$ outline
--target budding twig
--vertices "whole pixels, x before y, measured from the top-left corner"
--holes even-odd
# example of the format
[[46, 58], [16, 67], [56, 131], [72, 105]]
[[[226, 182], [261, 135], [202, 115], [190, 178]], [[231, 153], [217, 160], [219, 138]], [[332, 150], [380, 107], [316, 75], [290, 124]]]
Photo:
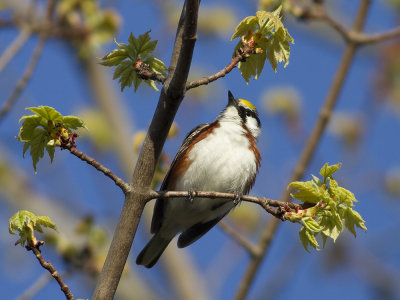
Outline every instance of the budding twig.
[[166, 80], [166, 77], [161, 74], [160, 74], [150, 71], [150, 69], [149, 65], [144, 63], [141, 59], [139, 59], [134, 63], [134, 67], [137, 74], [141, 79], [148, 80], [153, 80], [162, 83]]
[[255, 50], [254, 45], [250, 45], [252, 44], [243, 40], [242, 41], [242, 46], [244, 46], [237, 51], [236, 50], [235, 56], [232, 60], [228, 65], [218, 72], [214, 74], [196, 81], [188, 82], [186, 86], [186, 91], [199, 86], [203, 85], [207, 85], [212, 82], [215, 81], [220, 78], [223, 77], [229, 73], [236, 67], [239, 62], [243, 61], [247, 58], [248, 58], [250, 54], [254, 53]]

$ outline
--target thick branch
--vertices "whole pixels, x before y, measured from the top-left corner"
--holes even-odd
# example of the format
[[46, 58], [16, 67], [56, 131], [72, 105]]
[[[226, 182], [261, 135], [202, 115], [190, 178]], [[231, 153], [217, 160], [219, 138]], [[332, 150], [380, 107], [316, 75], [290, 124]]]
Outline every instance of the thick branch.
[[[315, 152], [328, 123], [349, 70], [358, 46], [356, 42], [348, 41], [343, 55], [331, 86], [323, 105], [320, 111], [319, 116], [306, 143], [299, 159], [294, 169], [289, 182], [300, 180], [303, 176]], [[241, 300], [245, 299], [248, 292], [262, 261], [266, 254], [277, 229], [280, 223], [275, 219], [271, 218], [267, 223], [262, 232], [259, 239], [260, 256], [252, 258], [242, 279], [239, 288], [235, 297], [236, 300]], [[363, 27], [371, 0], [362, 0], [355, 19], [353, 27], [353, 32], [360, 32]], [[281, 197], [281, 202], [289, 201], [290, 191], [285, 189]]]
[[41, 266], [48, 271], [51, 275], [57, 282], [65, 295], [66, 299], [71, 300], [75, 299], [73, 295], [69, 289], [69, 287], [65, 284], [60, 275], [54, 267], [50, 262], [44, 260], [38, 247], [33, 247], [27, 246], [27, 251], [31, 250], [35, 255]]
[[97, 169], [97, 170], [101, 172], [112, 180], [113, 180], [116, 185], [121, 188], [121, 189], [124, 193], [125, 194], [129, 193], [131, 189], [129, 184], [127, 183], [116, 175], [109, 169], [104, 166], [93, 158], [88, 156], [74, 147], [70, 146], [66, 146], [62, 148], [69, 150], [71, 154], [75, 155], [77, 157], [83, 161]]
[[158, 104], [140, 153], [132, 178], [132, 192], [127, 194], [118, 224], [113, 237], [107, 257], [94, 293], [93, 299], [112, 299], [117, 288], [127, 258], [145, 205], [147, 201], [145, 192], [149, 189], [156, 166], [171, 125], [184, 95], [187, 78], [191, 63], [193, 51], [196, 39], [199, 0], [187, 0], [184, 5], [178, 27], [168, 75], [162, 89]]

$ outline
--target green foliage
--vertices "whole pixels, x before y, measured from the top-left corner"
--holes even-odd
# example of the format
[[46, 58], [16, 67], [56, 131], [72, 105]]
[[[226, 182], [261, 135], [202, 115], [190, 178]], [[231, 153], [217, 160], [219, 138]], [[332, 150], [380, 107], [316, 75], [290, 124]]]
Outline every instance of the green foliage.
[[235, 49], [234, 56], [238, 49], [242, 48], [242, 43], [245, 42], [250, 45], [254, 45], [255, 53], [251, 54], [245, 61], [240, 62], [238, 66], [244, 79], [248, 83], [250, 78], [258, 79], [263, 69], [266, 58], [270, 62], [271, 66], [276, 73], [278, 62], [285, 62], [284, 68], [288, 65], [290, 53], [290, 43], [294, 44], [294, 41], [281, 21], [281, 6], [273, 12], [258, 11], [255, 16], [249, 16], [242, 20], [236, 28], [231, 40], [241, 38]]
[[9, 221], [9, 234], [18, 234], [14, 231], [17, 231], [20, 237], [20, 239], [14, 245], [21, 244], [23, 247], [26, 244], [32, 246], [37, 246], [37, 240], [35, 236], [34, 231], [43, 232], [42, 227], [47, 227], [57, 231], [56, 225], [49, 217], [45, 216], [37, 216], [33, 213], [29, 211], [25, 210], [21, 210], [12, 216]]
[[[116, 66], [114, 71], [113, 80], [118, 79], [121, 86], [121, 91], [123, 91], [125, 87], [130, 87], [134, 84], [134, 90], [135, 92], [143, 80], [140, 78], [135, 70], [134, 64], [140, 61], [149, 66], [149, 71], [159, 74], [166, 75], [167, 68], [163, 62], [153, 56], [153, 52], [157, 44], [156, 40], [152, 41], [148, 31], [137, 38], [131, 33], [127, 44], [115, 42], [118, 48], [113, 50], [102, 58], [101, 64], [105, 66]], [[145, 80], [144, 82], [154, 89], [158, 91], [156, 86], [154, 80]]]
[[366, 231], [365, 222], [358, 212], [352, 209], [357, 201], [353, 193], [339, 185], [332, 177], [334, 173], [340, 169], [341, 164], [329, 165], [327, 163], [320, 169], [320, 174], [323, 178], [323, 181], [314, 176], [312, 180], [304, 182], [298, 181], [290, 183], [289, 187], [298, 191], [291, 194], [291, 196], [305, 203], [316, 204], [309, 208], [292, 212], [286, 212], [284, 218], [292, 222], [300, 223], [302, 227], [299, 233], [300, 240], [307, 251], [309, 245], [315, 249], [319, 251], [319, 245], [316, 238], [319, 234], [322, 238], [324, 247], [328, 237], [335, 241], [345, 227], [356, 237], [355, 226]]
[[77, 135], [71, 131], [85, 126], [83, 122], [80, 118], [73, 116], [63, 116], [57, 111], [54, 108], [46, 106], [39, 106], [26, 108], [35, 114], [31, 115], [26, 115], [21, 118], [19, 122], [23, 121], [19, 131], [17, 139], [24, 143], [23, 150], [23, 156], [30, 148], [30, 156], [32, 157], [33, 167], [36, 174], [37, 170], [36, 167], [38, 162], [44, 155], [44, 151], [46, 150], [52, 162], [54, 157], [55, 148], [53, 147], [69, 144], [74, 146], [74, 140]]

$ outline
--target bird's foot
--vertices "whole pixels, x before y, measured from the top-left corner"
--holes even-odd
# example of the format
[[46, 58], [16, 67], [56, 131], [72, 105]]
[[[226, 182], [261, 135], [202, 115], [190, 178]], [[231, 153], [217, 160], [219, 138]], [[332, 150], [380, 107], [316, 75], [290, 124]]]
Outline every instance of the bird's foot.
[[189, 191], [188, 192], [188, 199], [190, 203], [193, 203], [195, 196], [196, 198], [197, 192], [192, 190], [191, 190]]
[[233, 202], [235, 206], [238, 204], [239, 204], [241, 196], [242, 195], [236, 194], [235, 195]]

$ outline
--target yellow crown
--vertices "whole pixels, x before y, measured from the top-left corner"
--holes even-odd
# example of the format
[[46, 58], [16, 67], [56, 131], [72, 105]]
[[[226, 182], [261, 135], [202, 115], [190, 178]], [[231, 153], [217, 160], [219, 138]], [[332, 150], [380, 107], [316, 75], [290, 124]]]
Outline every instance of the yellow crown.
[[256, 107], [249, 101], [245, 99], [238, 99], [240, 102], [241, 103], [245, 106], [253, 110], [256, 110]]

